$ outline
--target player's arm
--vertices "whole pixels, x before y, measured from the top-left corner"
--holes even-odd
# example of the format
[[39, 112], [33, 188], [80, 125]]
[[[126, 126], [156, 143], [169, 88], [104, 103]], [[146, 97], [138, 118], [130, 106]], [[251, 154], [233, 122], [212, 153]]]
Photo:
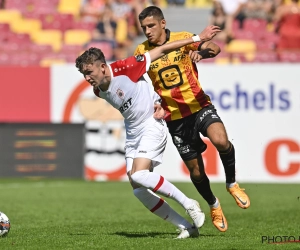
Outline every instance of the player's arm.
[[210, 41], [209, 41], [201, 44], [197, 51], [190, 50], [189, 52], [189, 56], [194, 63], [196, 63], [203, 59], [210, 58], [212, 58], [218, 55], [221, 51], [220, 47], [216, 44]]
[[221, 51], [220, 47], [216, 44], [211, 41], [210, 41], [203, 43], [201, 46], [201, 51], [200, 49], [199, 53], [202, 57], [202, 59], [211, 58], [212, 58], [218, 55]]
[[160, 120], [158, 119], [162, 119], [164, 118], [166, 113], [164, 109], [162, 107], [160, 103], [156, 102], [155, 104], [154, 102], [154, 112], [153, 116], [154, 118]]
[[154, 61], [166, 54], [167, 54], [176, 49], [195, 42], [206, 42], [211, 40], [217, 33], [221, 31], [219, 27], [217, 26], [211, 25], [209, 26], [208, 26], [197, 36], [192, 37], [175, 41], [171, 42], [155, 48], [151, 50], [148, 52], [152, 61]]

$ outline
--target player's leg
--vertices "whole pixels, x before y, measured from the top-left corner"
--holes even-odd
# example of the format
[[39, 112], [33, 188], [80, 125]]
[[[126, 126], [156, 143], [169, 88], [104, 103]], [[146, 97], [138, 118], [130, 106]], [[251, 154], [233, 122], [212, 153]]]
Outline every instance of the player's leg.
[[244, 191], [244, 189], [241, 189], [236, 181], [235, 176], [235, 150], [233, 144], [228, 140], [228, 136], [224, 125], [222, 121], [218, 115], [216, 110], [213, 105], [205, 108], [199, 112], [199, 113], [198, 120], [202, 120], [198, 124], [199, 131], [205, 136], [207, 136], [218, 151], [221, 160], [224, 168], [226, 179], [226, 187], [228, 191], [234, 198], [238, 206], [245, 209], [250, 206], [250, 200], [248, 196]]
[[[181, 231], [177, 238], [182, 238], [195, 237], [199, 236], [199, 232], [197, 228], [190, 223], [184, 218], [180, 215], [163, 199], [154, 193], [150, 190], [133, 182], [130, 176], [130, 171], [127, 173], [132, 187], [133, 187], [133, 192], [136, 198], [151, 212], [162, 219], [172, 224], [177, 227]], [[132, 159], [127, 159], [127, 164], [130, 164], [130, 160], [132, 163]]]
[[199, 136], [198, 132], [191, 130], [195, 122], [196, 114], [191, 116], [177, 121], [168, 122], [169, 131], [172, 137], [174, 145], [175, 145], [181, 157], [185, 163], [190, 173], [190, 177], [194, 185], [199, 193], [207, 202], [210, 207], [212, 220], [213, 223], [217, 229], [223, 232], [227, 230], [227, 222], [225, 217], [223, 213], [219, 202], [212, 192], [209, 180], [206, 174], [202, 157], [201, 153], [205, 151], [206, 146]]
[[133, 164], [131, 172], [131, 179], [136, 183], [154, 192], [173, 199], [179, 203], [183, 208], [185, 208], [197, 227], [201, 227], [203, 224], [205, 219], [205, 215], [201, 210], [198, 202], [194, 200], [189, 198], [174, 185], [167, 180], [162, 176], [158, 174], [151, 171], [152, 167], [159, 165], [162, 161], [163, 153], [165, 148], [167, 137], [167, 128], [164, 123], [162, 131], [160, 127], [156, 128], [154, 125], [152, 128], [147, 129], [147, 133], [144, 133], [142, 137], [136, 150], [136, 153], [134, 157]]
[[228, 226], [226, 218], [224, 215], [219, 201], [213, 194], [210, 187], [210, 182], [205, 172], [204, 164], [203, 161], [202, 156], [200, 153], [197, 158], [198, 159], [193, 159], [185, 162], [186, 165], [190, 171], [191, 175], [191, 179], [194, 185], [203, 198], [206, 200], [210, 207], [210, 212], [212, 221], [214, 225], [219, 231], [224, 232], [227, 230]]

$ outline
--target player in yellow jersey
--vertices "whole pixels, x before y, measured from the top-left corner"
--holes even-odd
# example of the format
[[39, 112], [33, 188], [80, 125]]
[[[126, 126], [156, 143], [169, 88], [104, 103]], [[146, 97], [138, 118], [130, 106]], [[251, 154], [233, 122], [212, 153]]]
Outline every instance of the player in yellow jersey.
[[[234, 147], [228, 138], [224, 125], [210, 99], [204, 92], [198, 79], [198, 74], [195, 62], [207, 58], [214, 57], [220, 52], [220, 48], [211, 41], [203, 42], [191, 44], [176, 50], [151, 63], [148, 74], [153, 84], [155, 90], [160, 96], [162, 101], [161, 104], [166, 111], [165, 119], [167, 123], [174, 144], [190, 172], [191, 180], [201, 196], [206, 200], [210, 207], [212, 222], [219, 231], [224, 232], [227, 230], [227, 222], [221, 208], [219, 200], [212, 193], [209, 180], [206, 174], [201, 153], [205, 151], [206, 145], [199, 135], [199, 131], [204, 136], [209, 138], [218, 151], [225, 170], [227, 191], [232, 195], [238, 205], [244, 209], [250, 207], [250, 200], [244, 190], [240, 188], [235, 179], [235, 154]], [[137, 46], [135, 51], [135, 55], [142, 54], [159, 46], [172, 41], [188, 37], [192, 37], [194, 34], [185, 31], [179, 32], [172, 32], [166, 28], [166, 21], [160, 8], [153, 6], [149, 6], [142, 11], [139, 15], [139, 20], [143, 31], [148, 40]]]

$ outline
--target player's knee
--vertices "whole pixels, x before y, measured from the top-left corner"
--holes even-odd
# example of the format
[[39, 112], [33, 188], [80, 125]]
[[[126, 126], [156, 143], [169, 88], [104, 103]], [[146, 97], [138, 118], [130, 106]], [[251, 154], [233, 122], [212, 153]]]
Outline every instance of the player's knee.
[[204, 171], [200, 171], [195, 169], [195, 171], [191, 172], [190, 173], [191, 178], [195, 180], [199, 180], [198, 181], [202, 180], [202, 178], [206, 175]]
[[211, 141], [215, 147], [216, 147], [218, 151], [223, 151], [227, 149], [230, 145], [230, 144], [226, 135], [222, 135], [224, 136], [218, 136], [212, 139]]
[[198, 179], [205, 174], [203, 166], [202, 168], [201, 168], [198, 163], [197, 159], [193, 159], [195, 160], [187, 161], [185, 163], [189, 171], [191, 176], [194, 178]]
[[141, 170], [136, 172], [132, 174], [131, 173], [131, 178], [132, 180], [135, 184], [136, 186], [136, 184], [143, 185], [144, 180], [146, 179], [149, 173], [149, 170]]
[[139, 185], [132, 180], [130, 172], [127, 173], [127, 174], [130, 184], [134, 190], [135, 189], [140, 188], [140, 185]]

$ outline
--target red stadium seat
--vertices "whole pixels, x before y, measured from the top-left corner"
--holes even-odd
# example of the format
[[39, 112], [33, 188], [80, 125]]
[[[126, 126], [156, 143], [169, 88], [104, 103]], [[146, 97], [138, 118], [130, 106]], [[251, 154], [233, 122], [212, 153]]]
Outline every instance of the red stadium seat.
[[300, 51], [298, 50], [296, 51], [280, 51], [279, 54], [280, 62], [297, 63], [299, 63], [300, 61]]
[[83, 47], [80, 45], [75, 45], [63, 44], [60, 51], [63, 53], [68, 54], [68, 53], [71, 54], [77, 53], [78, 55], [81, 51], [82, 53]]
[[8, 23], [0, 23], [0, 42], [6, 41], [8, 37], [11, 33], [10, 26]]
[[37, 54], [41, 56], [45, 56], [43, 55], [54, 53], [51, 45], [35, 44], [33, 43], [28, 47], [29, 51], [30, 51]]
[[96, 27], [96, 23], [92, 22], [87, 22], [81, 21], [75, 20], [77, 21], [74, 21], [72, 25], [72, 29], [82, 29], [87, 30], [92, 32], [95, 28]]
[[11, 52], [21, 52], [30, 50], [30, 44], [15, 42], [11, 42], [7, 43], [5, 43], [1, 46], [6, 50], [4, 51]]
[[10, 56], [9, 53], [5, 52], [1, 52], [0, 55], [0, 66], [8, 65], [9, 63]]
[[255, 39], [256, 34], [255, 33], [251, 31], [244, 30], [240, 29], [242, 30], [235, 30], [234, 33], [234, 38], [237, 39], [251, 39], [251, 40]]
[[256, 41], [258, 50], [272, 50], [276, 49], [276, 46], [279, 40], [279, 38], [278, 34], [271, 32], [265, 32], [261, 38]]
[[263, 34], [262, 40], [263, 40], [267, 42], [272, 42], [276, 45], [278, 43], [279, 39], [279, 35], [273, 32], [267, 32]]
[[33, 65], [39, 65], [40, 58], [39, 55], [31, 52], [23, 52], [21, 53], [13, 54], [10, 56], [11, 64], [14, 65], [26, 66]]
[[238, 20], [234, 20], [232, 24], [232, 31], [234, 32], [238, 30], [240, 30], [240, 24]]
[[271, 63], [277, 62], [279, 61], [278, 54], [275, 52], [257, 52], [255, 55], [255, 56], [252, 62], [267, 63], [273, 62]]
[[0, 65], [7, 65], [24, 66], [35, 65], [39, 65], [40, 58], [37, 54], [26, 52], [22, 52], [18, 51], [14, 53], [1, 53], [0, 56]]
[[32, 42], [30, 38], [29, 34], [15, 33], [11, 33], [8, 37], [6, 43], [7, 44], [6, 46], [8, 50], [9, 50], [17, 46], [20, 51], [24, 50], [28, 50], [29, 46], [33, 43]]
[[247, 31], [256, 32], [261, 32], [261, 31], [265, 32], [267, 28], [267, 21], [263, 19], [260, 19], [248, 18], [244, 20], [243, 26], [243, 30]]
[[20, 51], [22, 49], [19, 43], [11, 42], [8, 43], [6, 42], [2, 43], [0, 43], [0, 49], [1, 53], [12, 53]]
[[42, 28], [45, 29], [57, 29], [63, 32], [69, 29], [71, 29], [74, 19], [73, 15], [71, 14], [51, 13], [44, 13], [40, 14], [40, 19], [42, 23]]
[[14, 9], [19, 10], [23, 12], [26, 10], [26, 1], [22, 0], [6, 0], [5, 3], [5, 9]]
[[0, 23], [0, 28], [1, 36], [3, 33], [10, 32], [10, 25], [7, 23]]
[[74, 45], [64, 44], [61, 49], [60, 52], [60, 53], [63, 57], [66, 62], [74, 63], [75, 61], [75, 60], [83, 50], [83, 47], [80, 45]]

